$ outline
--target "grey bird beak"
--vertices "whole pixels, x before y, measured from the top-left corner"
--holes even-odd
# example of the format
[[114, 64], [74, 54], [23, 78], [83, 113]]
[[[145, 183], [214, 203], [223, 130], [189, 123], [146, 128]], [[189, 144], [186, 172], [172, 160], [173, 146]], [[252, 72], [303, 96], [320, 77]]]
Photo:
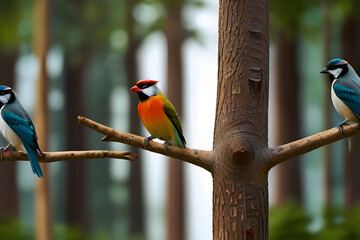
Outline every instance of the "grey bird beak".
[[325, 68], [326, 69], [324, 69], [319, 73], [329, 73], [329, 70]]

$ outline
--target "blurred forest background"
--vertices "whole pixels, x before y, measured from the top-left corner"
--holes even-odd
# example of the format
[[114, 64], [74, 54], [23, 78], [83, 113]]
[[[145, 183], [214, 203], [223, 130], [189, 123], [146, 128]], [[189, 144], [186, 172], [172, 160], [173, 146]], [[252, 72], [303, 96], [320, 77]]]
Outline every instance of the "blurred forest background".
[[[186, 139], [190, 148], [211, 150], [214, 124], [217, 80], [217, 54], [218, 2], [214, 0], [22, 0], [0, 1], [0, 68], [1, 84], [12, 86], [26, 109], [33, 117], [40, 104], [35, 104], [35, 96], [40, 94], [36, 83], [44, 62], [46, 62], [44, 74], [48, 112], [47, 151], [96, 149], [129, 150], [140, 154], [136, 163], [110, 159], [63, 162], [48, 164], [44, 179], [36, 180], [27, 162], [1, 162], [0, 167], [0, 236], [5, 239], [41, 239], [39, 231], [48, 231], [52, 239], [212, 239], [212, 179], [209, 173], [197, 167], [116, 143], [102, 143], [100, 135], [77, 124], [76, 116], [81, 115], [122, 131], [148, 136], [137, 116], [137, 96], [128, 91], [139, 79], [156, 79], [181, 116]], [[360, 74], [360, 2], [356, 0], [270, 0], [271, 47], [270, 52], [270, 77], [269, 146], [276, 146], [336, 126], [342, 119], [334, 110], [330, 101], [330, 81], [319, 73], [330, 59], [337, 57], [345, 58]], [[360, 170], [360, 137], [353, 137], [312, 152], [301, 158], [285, 162], [272, 171], [270, 177], [270, 239], [360, 239], [360, 189], [358, 177]], [[35, 221], [42, 213], [46, 212], [47, 226], [35, 226]], [[49, 191], [43, 196], [35, 193], [36, 186], [43, 184]], [[47, 204], [35, 204], [46, 198]], [[41, 51], [47, 53], [41, 61]], [[7, 144], [3, 139], [1, 145]]]

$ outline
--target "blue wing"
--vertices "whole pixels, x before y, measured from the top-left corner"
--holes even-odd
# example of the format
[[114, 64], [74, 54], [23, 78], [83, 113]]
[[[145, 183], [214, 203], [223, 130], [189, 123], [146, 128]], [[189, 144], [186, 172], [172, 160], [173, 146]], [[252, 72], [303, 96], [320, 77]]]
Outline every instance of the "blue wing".
[[333, 87], [334, 91], [338, 98], [342, 100], [354, 113], [360, 121], [360, 90], [358, 86], [354, 83], [352, 82], [347, 82], [345, 87], [342, 82], [336, 81], [333, 85]]
[[22, 142], [28, 155], [31, 165], [33, 172], [40, 177], [44, 177], [43, 176], [38, 160], [37, 155], [37, 149], [41, 152], [37, 141], [37, 137], [36, 133], [35, 128], [29, 116], [23, 109], [21, 105], [16, 108], [10, 105], [4, 107], [1, 114], [4, 120], [14, 132], [18, 135]]

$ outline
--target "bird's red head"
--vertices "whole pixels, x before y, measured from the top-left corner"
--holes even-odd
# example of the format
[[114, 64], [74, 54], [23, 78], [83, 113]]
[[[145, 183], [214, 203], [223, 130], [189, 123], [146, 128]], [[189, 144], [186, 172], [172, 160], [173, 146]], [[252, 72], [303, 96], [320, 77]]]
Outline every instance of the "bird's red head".
[[142, 89], [144, 89], [157, 83], [159, 82], [155, 80], [150, 80], [146, 79], [148, 80], [141, 80], [136, 83], [136, 85], [131, 88], [130, 87], [130, 91], [137, 92], [142, 92]]

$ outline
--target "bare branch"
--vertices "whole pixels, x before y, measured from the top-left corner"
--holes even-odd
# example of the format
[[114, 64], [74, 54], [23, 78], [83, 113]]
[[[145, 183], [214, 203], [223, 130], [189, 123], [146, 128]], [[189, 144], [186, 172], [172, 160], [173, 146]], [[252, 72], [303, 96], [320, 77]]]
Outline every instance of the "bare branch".
[[[78, 116], [78, 123], [79, 123], [107, 136], [105, 136], [101, 141], [109, 141], [120, 142], [129, 145], [147, 150], [161, 154], [166, 156], [163, 144], [155, 141], [150, 141], [146, 149], [145, 149], [144, 142], [145, 138], [132, 134], [119, 131], [108, 127], [86, 118]], [[197, 149], [182, 148], [173, 146], [168, 146], [168, 156], [179, 159], [198, 166], [203, 168], [211, 172], [212, 170], [212, 151], [197, 150]]]
[[288, 143], [274, 148], [270, 148], [265, 154], [269, 154], [267, 159], [269, 159], [265, 161], [265, 168], [268, 170], [280, 163], [304, 154], [328, 144], [335, 142], [342, 139], [356, 135], [360, 133], [360, 123], [356, 123], [351, 125], [343, 125], [343, 135], [338, 128], [334, 128], [312, 135], [299, 140]]
[[[61, 161], [74, 160], [92, 159], [101, 158], [112, 158], [123, 159], [132, 161], [136, 161], [138, 155], [134, 155], [130, 152], [126, 151], [113, 151], [95, 150], [90, 151], [73, 151], [51, 152], [44, 152], [45, 156], [38, 155], [39, 162], [44, 162], [44, 163]], [[16, 161], [21, 160], [28, 161], [28, 156], [22, 152], [18, 152], [2, 151], [2, 158], [0, 161]]]

